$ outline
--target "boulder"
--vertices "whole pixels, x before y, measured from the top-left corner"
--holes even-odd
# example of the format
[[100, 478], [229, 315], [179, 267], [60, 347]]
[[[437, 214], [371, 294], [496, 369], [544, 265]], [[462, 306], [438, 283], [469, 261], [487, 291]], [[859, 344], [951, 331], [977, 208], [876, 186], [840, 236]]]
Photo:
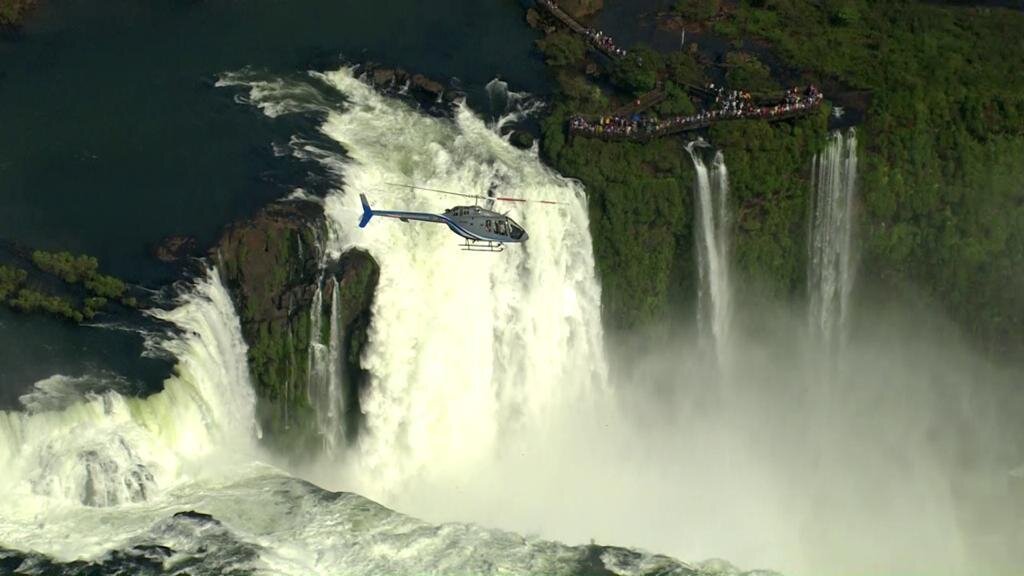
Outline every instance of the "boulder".
[[152, 253], [155, 258], [166, 263], [174, 263], [186, 257], [195, 255], [198, 247], [198, 243], [194, 237], [182, 235], [172, 235], [163, 239], [153, 247]]
[[421, 92], [432, 96], [436, 98], [440, 97], [444, 91], [443, 85], [420, 74], [415, 74], [412, 78], [411, 83], [413, 88]]
[[380, 68], [373, 71], [371, 77], [371, 81], [374, 86], [381, 87], [385, 87], [393, 85], [395, 82], [396, 76], [396, 72], [394, 69], [384, 68]]
[[510, 137], [510, 143], [520, 149], [531, 149], [535, 140], [534, 136], [529, 132], [522, 130], [515, 130]]

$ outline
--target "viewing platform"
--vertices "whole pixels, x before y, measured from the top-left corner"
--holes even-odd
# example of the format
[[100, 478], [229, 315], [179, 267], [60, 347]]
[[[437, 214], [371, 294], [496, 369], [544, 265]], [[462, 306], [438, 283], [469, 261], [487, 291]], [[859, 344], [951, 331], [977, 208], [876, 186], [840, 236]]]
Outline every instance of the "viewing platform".
[[686, 132], [709, 128], [716, 122], [745, 119], [758, 119], [776, 122], [807, 116], [817, 111], [823, 102], [823, 94], [812, 86], [802, 93], [791, 89], [785, 101], [770, 105], [758, 106], [751, 103], [749, 98], [729, 98], [722, 102], [722, 108], [690, 115], [665, 118], [617, 115], [591, 117], [576, 115], [569, 119], [569, 132], [571, 136], [583, 136], [612, 141], [644, 141]]
[[585, 27], [563, 10], [552, 0], [537, 0], [536, 4], [575, 33], [582, 35], [593, 48], [613, 59], [623, 58], [627, 55], [627, 51], [616, 46], [610, 37], [600, 31]]

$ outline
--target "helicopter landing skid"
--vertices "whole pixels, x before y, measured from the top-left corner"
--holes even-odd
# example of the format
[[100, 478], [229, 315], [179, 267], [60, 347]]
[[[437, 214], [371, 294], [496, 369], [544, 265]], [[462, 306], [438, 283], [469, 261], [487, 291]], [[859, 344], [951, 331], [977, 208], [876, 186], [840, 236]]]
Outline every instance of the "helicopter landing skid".
[[469, 251], [500, 253], [504, 250], [504, 243], [488, 241], [484, 242], [480, 241], [468, 240], [465, 243], [460, 245], [463, 251]]

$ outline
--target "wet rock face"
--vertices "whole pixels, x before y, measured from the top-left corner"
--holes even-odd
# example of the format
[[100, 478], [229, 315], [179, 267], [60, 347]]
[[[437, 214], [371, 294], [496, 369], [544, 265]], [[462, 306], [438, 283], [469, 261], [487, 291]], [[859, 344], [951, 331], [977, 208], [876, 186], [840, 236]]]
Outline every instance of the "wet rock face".
[[196, 239], [190, 236], [178, 235], [167, 236], [152, 248], [152, 253], [155, 258], [166, 263], [174, 263], [189, 256], [195, 255], [198, 247]]
[[381, 67], [373, 62], [365, 66], [364, 77], [367, 82], [383, 94], [409, 102], [427, 113], [437, 116], [449, 116], [451, 112], [451, 105], [465, 98], [465, 94], [454, 82], [447, 85], [420, 74], [412, 74], [400, 68]]
[[412, 87], [424, 93], [434, 97], [440, 97], [444, 92], [444, 86], [440, 83], [430, 79], [420, 74], [417, 74], [413, 76], [411, 81]]
[[364, 389], [369, 385], [370, 374], [362, 366], [360, 360], [367, 341], [367, 334], [371, 319], [371, 308], [379, 279], [380, 272], [378, 264], [368, 253], [356, 249], [347, 252], [336, 262], [329, 266], [325, 278], [333, 278], [336, 282], [327, 282], [324, 286], [323, 302], [331, 302], [334, 296], [333, 291], [337, 289], [339, 297], [338, 325], [343, 337], [341, 354], [344, 388], [343, 393], [346, 409], [342, 424], [350, 440], [355, 440], [363, 424], [360, 402]]
[[[265, 444], [297, 460], [310, 456], [323, 444], [316, 426], [315, 407], [311, 405], [309, 387], [311, 337], [311, 313], [317, 289], [329, 291], [336, 284], [328, 281], [333, 277], [340, 293], [340, 324], [345, 328], [346, 348], [341, 369], [351, 376], [350, 382], [357, 387], [367, 379], [358, 362], [369, 321], [369, 311], [379, 274], [377, 264], [368, 254], [358, 251], [347, 252], [336, 262], [325, 262], [323, 247], [327, 232], [322, 208], [314, 203], [288, 202], [270, 205], [251, 219], [228, 228], [213, 252], [223, 279], [234, 301], [247, 345], [250, 370], [258, 400], [257, 413]], [[328, 292], [321, 301], [330, 302]], [[320, 315], [330, 312], [322, 306]]]
[[318, 280], [325, 226], [320, 207], [311, 203], [292, 202], [270, 205], [251, 219], [231, 226], [214, 249], [214, 256], [238, 312], [243, 335], [248, 346], [248, 360], [257, 398], [257, 413], [265, 442], [284, 450], [311, 412], [306, 396], [307, 353], [309, 345], [309, 311]]

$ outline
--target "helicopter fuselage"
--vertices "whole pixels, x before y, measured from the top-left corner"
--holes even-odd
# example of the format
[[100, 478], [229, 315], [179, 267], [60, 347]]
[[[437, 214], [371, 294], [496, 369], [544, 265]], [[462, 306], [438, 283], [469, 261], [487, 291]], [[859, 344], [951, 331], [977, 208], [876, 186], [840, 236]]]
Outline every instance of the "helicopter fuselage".
[[395, 218], [405, 222], [412, 221], [421, 221], [445, 224], [454, 233], [464, 238], [470, 243], [480, 242], [498, 246], [507, 243], [521, 243], [529, 239], [525, 229], [508, 216], [476, 205], [458, 206], [448, 209], [442, 214], [371, 209], [365, 195], [360, 195], [363, 208], [363, 215], [360, 221], [360, 227], [365, 227], [373, 216]]
[[505, 243], [519, 243], [528, 240], [528, 235], [524, 229], [508, 216], [488, 209], [473, 205], [474, 206], [459, 206], [448, 209], [444, 213], [444, 217], [449, 220], [448, 225], [451, 230], [462, 237], [472, 240]]

